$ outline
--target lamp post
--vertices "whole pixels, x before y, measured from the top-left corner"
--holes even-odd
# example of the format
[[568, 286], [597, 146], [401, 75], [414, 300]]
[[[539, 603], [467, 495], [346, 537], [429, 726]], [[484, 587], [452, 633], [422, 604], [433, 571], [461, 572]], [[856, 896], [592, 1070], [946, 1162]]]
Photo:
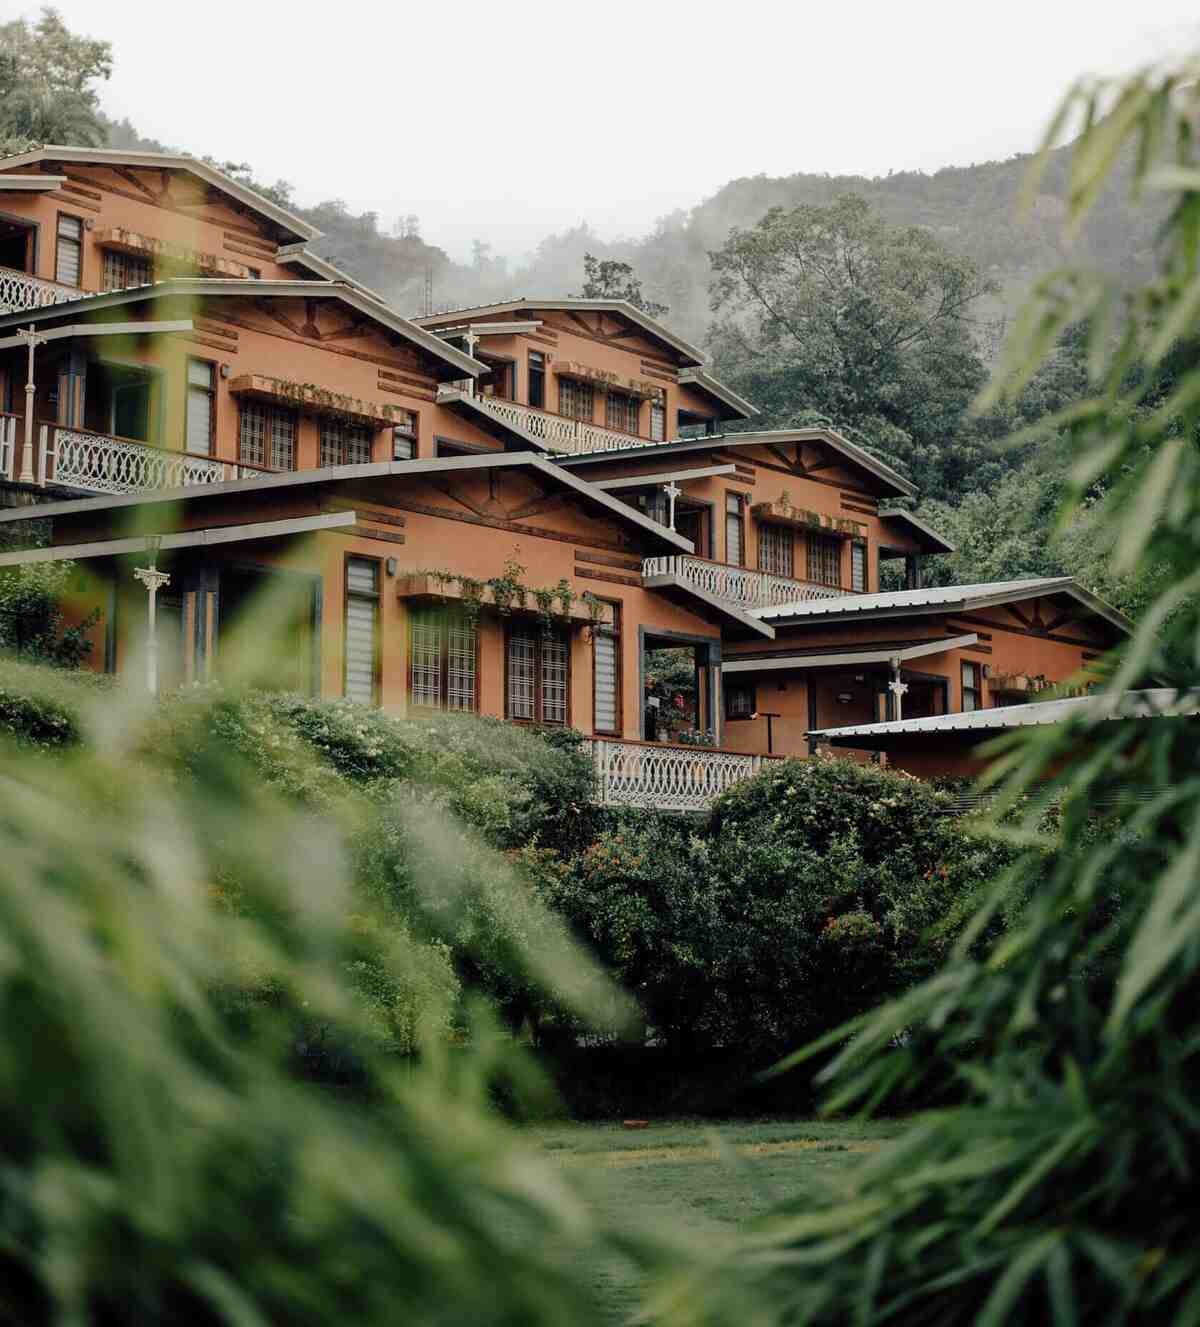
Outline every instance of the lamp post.
[[156, 632], [156, 598], [158, 590], [170, 583], [170, 575], [157, 569], [157, 555], [162, 543], [162, 535], [146, 536], [146, 549], [150, 559], [150, 566], [135, 568], [134, 573], [136, 579], [145, 586], [148, 596], [147, 686], [151, 697], [158, 694], [158, 644]]
[[677, 497], [681, 495], [684, 491], [672, 480], [662, 486], [663, 490], [669, 501], [669, 517], [668, 526], [673, 532], [675, 528], [675, 506]]

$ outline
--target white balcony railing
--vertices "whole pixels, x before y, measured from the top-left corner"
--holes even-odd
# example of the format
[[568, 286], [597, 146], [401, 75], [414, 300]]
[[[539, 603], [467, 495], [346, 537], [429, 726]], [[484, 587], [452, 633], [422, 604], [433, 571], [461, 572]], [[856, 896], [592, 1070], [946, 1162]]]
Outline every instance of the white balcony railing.
[[[31, 470], [38, 486], [58, 485], [95, 493], [120, 494], [209, 485], [272, 473], [263, 468], [165, 449], [141, 442], [57, 425], [43, 424], [36, 426]], [[20, 418], [0, 415], [0, 478], [18, 481], [24, 462], [23, 429]]]
[[0, 314], [4, 314], [49, 306], [81, 298], [88, 293], [77, 288], [60, 285], [54, 282], [42, 279], [27, 273], [0, 267]]
[[596, 781], [597, 801], [602, 805], [626, 805], [666, 811], [704, 811], [721, 792], [758, 773], [767, 757], [703, 748], [600, 738], [590, 741]]
[[848, 592], [839, 588], [794, 579], [748, 568], [719, 563], [696, 557], [682, 555], [651, 558], [643, 562], [643, 577], [673, 574], [716, 597], [735, 604], [742, 608], [762, 608], [787, 603], [840, 596]]
[[617, 450], [650, 445], [652, 441], [636, 435], [603, 428], [587, 422], [556, 415], [522, 404], [504, 399], [476, 394], [472, 396], [457, 383], [439, 393], [439, 400], [453, 399], [458, 395], [468, 396], [473, 402], [498, 418], [521, 428], [553, 450], [569, 453]]

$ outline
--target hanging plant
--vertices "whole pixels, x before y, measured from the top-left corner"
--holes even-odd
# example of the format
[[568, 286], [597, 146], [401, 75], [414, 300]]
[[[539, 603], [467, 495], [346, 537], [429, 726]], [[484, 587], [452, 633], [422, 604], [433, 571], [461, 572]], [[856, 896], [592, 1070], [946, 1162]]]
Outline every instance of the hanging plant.
[[589, 639], [594, 638], [602, 621], [604, 608], [602, 601], [592, 592], [588, 590], [583, 592], [580, 599], [587, 609], [589, 618], [587, 630]]
[[553, 631], [553, 608], [555, 597], [555, 590], [551, 588], [538, 588], [533, 591], [538, 610], [543, 639], [549, 639]]
[[473, 627], [478, 623], [481, 613], [484, 582], [474, 578], [460, 575], [457, 578], [461, 593], [461, 599], [464, 616], [469, 624]]
[[564, 621], [569, 621], [571, 609], [575, 595], [568, 580], [564, 577], [560, 579], [553, 591], [553, 595], [559, 606], [559, 610]]
[[496, 609], [504, 616], [510, 615], [514, 604], [523, 609], [526, 602], [527, 591], [521, 579], [525, 571], [523, 566], [511, 558], [505, 564], [502, 575], [488, 580], [487, 584], [492, 590]]

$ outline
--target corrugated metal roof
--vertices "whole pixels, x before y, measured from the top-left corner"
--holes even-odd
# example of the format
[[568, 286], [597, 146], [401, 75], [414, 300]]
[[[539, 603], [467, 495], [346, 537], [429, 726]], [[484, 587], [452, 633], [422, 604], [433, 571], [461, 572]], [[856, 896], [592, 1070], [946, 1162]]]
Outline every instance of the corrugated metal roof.
[[986, 599], [1027, 596], [1031, 592], [1050, 593], [1058, 589], [1074, 588], [1072, 577], [1053, 577], [934, 587], [925, 587], [921, 589], [838, 596], [827, 599], [798, 601], [751, 610], [755, 615], [764, 618], [781, 618], [823, 616], [842, 616], [893, 608], [956, 607]]
[[826, 739], [871, 738], [927, 733], [972, 732], [1051, 724], [1089, 713], [1096, 721], [1126, 718], [1200, 716], [1200, 689], [1180, 692], [1170, 687], [1128, 692], [1116, 697], [1106, 694], [1029, 703], [974, 711], [813, 731], [813, 735]]

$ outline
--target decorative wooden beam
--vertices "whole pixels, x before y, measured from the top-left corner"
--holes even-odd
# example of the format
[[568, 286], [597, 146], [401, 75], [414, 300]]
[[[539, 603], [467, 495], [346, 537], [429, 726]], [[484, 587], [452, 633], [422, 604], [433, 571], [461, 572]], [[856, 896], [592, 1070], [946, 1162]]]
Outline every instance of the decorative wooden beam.
[[431, 486], [475, 515], [486, 518], [490, 514], [483, 505], [474, 502], [455, 490], [451, 484], [447, 481], [434, 478], [429, 481]]
[[254, 302], [256, 308], [265, 315], [285, 328], [298, 338], [305, 338], [305, 333], [301, 327], [272, 305], [267, 299], [257, 298]]
[[1023, 625], [1027, 629], [1034, 629], [1034, 621], [1028, 617], [1014, 604], [1005, 604], [1005, 609]]

